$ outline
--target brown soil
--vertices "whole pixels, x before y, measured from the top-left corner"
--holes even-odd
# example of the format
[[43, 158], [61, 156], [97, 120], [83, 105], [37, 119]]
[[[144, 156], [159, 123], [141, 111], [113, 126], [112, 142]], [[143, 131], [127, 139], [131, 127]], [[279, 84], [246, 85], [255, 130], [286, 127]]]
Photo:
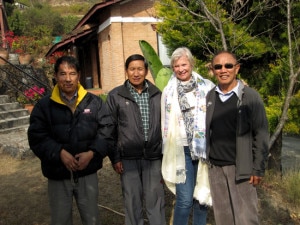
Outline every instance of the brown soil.
[[[27, 157], [22, 160], [14, 158], [6, 154], [0, 154], [0, 225], [45, 225], [50, 223], [49, 216], [49, 211], [47, 195], [47, 179], [42, 176], [40, 166], [40, 161], [35, 157]], [[122, 197], [119, 176], [113, 171], [109, 160], [105, 159], [103, 168], [98, 172], [99, 176], [99, 191], [100, 189], [99, 204], [100, 214], [102, 225], [120, 225], [124, 224], [124, 214]], [[300, 217], [299, 212], [289, 206], [281, 195], [269, 187], [266, 186], [258, 190], [260, 202], [259, 203], [262, 225], [295, 225], [300, 224]], [[171, 193], [166, 190], [166, 209], [167, 219], [169, 220], [171, 214], [172, 204], [174, 197]], [[81, 225], [77, 209], [74, 204], [74, 225]], [[214, 225], [212, 210], [209, 210], [209, 216], [207, 224]]]

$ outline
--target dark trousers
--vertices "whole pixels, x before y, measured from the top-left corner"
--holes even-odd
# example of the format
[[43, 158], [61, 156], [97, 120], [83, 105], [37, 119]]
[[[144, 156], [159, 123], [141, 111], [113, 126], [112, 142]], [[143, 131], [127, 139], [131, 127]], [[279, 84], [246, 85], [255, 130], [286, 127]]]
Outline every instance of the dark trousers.
[[249, 180], [245, 180], [237, 182], [235, 179], [235, 166], [234, 165], [230, 166], [222, 166], [224, 167], [212, 166], [209, 170], [209, 179], [210, 183], [213, 206], [214, 213], [216, 225], [259, 225], [258, 214], [258, 202], [256, 188], [251, 184], [249, 184]]
[[99, 225], [100, 223], [99, 219], [98, 200], [98, 181], [97, 172], [83, 177], [78, 178], [78, 182], [74, 184], [72, 180], [48, 180], [48, 191], [51, 214], [51, 225], [73, 225], [72, 216], [73, 198], [75, 198], [82, 222], [83, 225]]
[[122, 160], [123, 167], [124, 171], [121, 177], [122, 188], [124, 200], [125, 208], [125, 225], [144, 225], [143, 210], [144, 205], [146, 212], [150, 225], [166, 225], [165, 214], [165, 206], [164, 191], [162, 179], [161, 168], [161, 160], [144, 160]]

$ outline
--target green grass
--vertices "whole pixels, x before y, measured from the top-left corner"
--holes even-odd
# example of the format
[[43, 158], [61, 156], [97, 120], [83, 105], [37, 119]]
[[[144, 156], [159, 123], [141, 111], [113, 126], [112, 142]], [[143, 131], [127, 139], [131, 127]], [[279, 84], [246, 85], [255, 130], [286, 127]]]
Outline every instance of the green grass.
[[287, 171], [282, 174], [275, 173], [271, 171], [267, 171], [263, 182], [265, 187], [266, 186], [270, 187], [274, 190], [278, 190], [276, 191], [282, 194], [280, 195], [285, 196], [284, 202], [285, 201], [295, 207], [296, 207], [300, 205], [300, 170], [295, 168], [296, 169], [291, 169]]
[[300, 171], [292, 170], [290, 171], [288, 171], [282, 178], [282, 185], [288, 199], [289, 200], [287, 201], [295, 205], [300, 205]]

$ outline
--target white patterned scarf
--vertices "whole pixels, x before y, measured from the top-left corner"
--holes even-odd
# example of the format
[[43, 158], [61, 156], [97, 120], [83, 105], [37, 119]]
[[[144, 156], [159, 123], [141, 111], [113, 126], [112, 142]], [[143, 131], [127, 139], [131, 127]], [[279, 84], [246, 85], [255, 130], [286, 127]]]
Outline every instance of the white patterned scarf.
[[[179, 183], [184, 183], [186, 177], [184, 152], [182, 142], [182, 137], [180, 137], [179, 124], [179, 119], [182, 113], [183, 105], [186, 105], [187, 101], [181, 98], [180, 101], [183, 100], [183, 104], [179, 105], [179, 94], [184, 95], [184, 93], [178, 93], [178, 80], [174, 74], [173, 74], [163, 92], [161, 103], [162, 105], [162, 121], [163, 147], [163, 161], [162, 170], [163, 176], [170, 190], [174, 193], [175, 189], [174, 184]], [[189, 147], [191, 152], [191, 156], [193, 160], [197, 160], [201, 158], [206, 159], [205, 123], [206, 109], [206, 95], [211, 88], [215, 85], [210, 81], [201, 77], [198, 73], [192, 72], [193, 80], [192, 82], [195, 81], [195, 109], [193, 110], [194, 114], [192, 117], [192, 122], [188, 122], [188, 131], [190, 134], [187, 133]]]
[[[165, 139], [168, 133], [169, 119], [170, 113], [175, 104], [179, 104], [181, 111], [182, 115], [184, 119], [185, 125], [187, 132], [187, 137], [192, 159], [195, 160], [202, 158], [206, 159], [206, 152], [205, 127], [206, 105], [206, 95], [208, 92], [214, 85], [211, 81], [205, 79], [195, 72], [192, 72], [192, 77], [190, 86], [194, 85], [196, 102], [195, 106], [194, 115], [191, 114], [191, 110], [185, 110], [189, 108], [188, 104], [183, 87], [178, 87], [178, 80], [174, 74], [173, 74], [164, 90], [165, 93], [163, 101], [164, 101], [165, 113], [165, 118], [163, 118], [164, 126], [163, 135]], [[178, 98], [177, 101], [173, 101], [174, 91], [177, 91]]]

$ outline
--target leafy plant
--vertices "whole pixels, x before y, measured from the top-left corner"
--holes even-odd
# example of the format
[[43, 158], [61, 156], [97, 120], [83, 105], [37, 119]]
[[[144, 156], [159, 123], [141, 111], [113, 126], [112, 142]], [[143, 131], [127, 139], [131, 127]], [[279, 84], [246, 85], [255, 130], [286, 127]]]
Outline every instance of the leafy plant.
[[37, 86], [34, 86], [30, 88], [25, 90], [22, 94], [18, 96], [17, 101], [22, 104], [26, 104], [36, 102], [43, 97], [43, 96], [45, 92], [45, 88], [41, 87], [41, 88]]
[[26, 54], [26, 53], [30, 54], [34, 53], [36, 47], [35, 45], [35, 41], [33, 37], [21, 36], [15, 36], [13, 39], [11, 46], [11, 50], [16, 53], [22, 54]]
[[0, 46], [1, 44], [0, 48], [5, 49], [9, 49], [13, 41], [14, 33], [11, 31], [7, 31], [5, 34], [4, 38], [3, 39], [1, 35], [0, 42]]
[[172, 74], [172, 70], [166, 67], [164, 67], [159, 57], [153, 48], [148, 42], [144, 40], [140, 40], [139, 43], [141, 49], [145, 58], [148, 63], [149, 68], [153, 78], [156, 86], [162, 91], [167, 84]]
[[104, 94], [100, 94], [99, 96], [105, 103], [108, 95], [107, 93], [106, 93], [102, 93]]

